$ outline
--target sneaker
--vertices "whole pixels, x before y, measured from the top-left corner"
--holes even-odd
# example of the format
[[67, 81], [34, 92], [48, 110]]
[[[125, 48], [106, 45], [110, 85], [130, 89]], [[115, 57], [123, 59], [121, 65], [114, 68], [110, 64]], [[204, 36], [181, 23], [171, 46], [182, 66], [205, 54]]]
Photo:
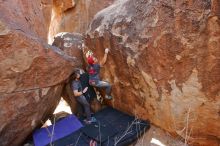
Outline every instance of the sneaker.
[[97, 122], [96, 118], [95, 117], [91, 117], [91, 120], [89, 121], [93, 122]]
[[112, 96], [108, 95], [105, 95], [105, 98], [110, 100], [111, 98], [112, 100]]
[[91, 124], [92, 123], [91, 120], [84, 119], [86, 120], [83, 120], [85, 124]]
[[86, 119], [84, 120], [85, 124], [89, 124], [97, 122], [96, 118], [95, 117], [91, 117], [91, 119], [89, 120]]

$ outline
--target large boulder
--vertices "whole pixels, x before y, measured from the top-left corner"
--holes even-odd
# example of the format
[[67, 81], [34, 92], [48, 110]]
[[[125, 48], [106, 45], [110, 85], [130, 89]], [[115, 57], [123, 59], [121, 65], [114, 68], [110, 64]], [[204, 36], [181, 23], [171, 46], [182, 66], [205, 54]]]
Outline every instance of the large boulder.
[[110, 52], [106, 67], [102, 69], [102, 78], [111, 82], [113, 86], [113, 91], [114, 100], [108, 103], [119, 109], [145, 119], [150, 119], [152, 123], [168, 131], [172, 134], [182, 136], [189, 144], [200, 145], [218, 145], [220, 138], [220, 62], [220, 14], [220, 3], [216, 0], [202, 0], [198, 1], [186, 0], [173, 1], [169, 0], [161, 1], [137, 0], [118, 0], [114, 4], [98, 13], [93, 20], [87, 33], [86, 44], [90, 50], [92, 50], [99, 60], [103, 56], [105, 47], [110, 47]]
[[[50, 23], [51, 13], [52, 4], [52, 0], [44, 0], [30, 1], [26, 0], [22, 1], [16, 0], [9, 0], [5, 1], [1, 1], [0, 5], [1, 11], [1, 15], [0, 13], [1, 19], [0, 25], [1, 27], [1, 31], [5, 29], [5, 32], [9, 26], [8, 25], [10, 24], [10, 27], [12, 27], [17, 30], [21, 32], [27, 33], [33, 36], [38, 36], [38, 37], [43, 39], [47, 39], [48, 28]], [[4, 24], [4, 22], [11, 22], [9, 23]]]
[[53, 38], [57, 33], [64, 32], [70, 32], [85, 33], [87, 29], [89, 24], [93, 17], [97, 12], [113, 3], [114, 0], [64, 0], [53, 0], [53, 5], [51, 23], [48, 38], [49, 36], [49, 40], [50, 44], [52, 42]]
[[[44, 12], [44, 8], [50, 3], [44, 3], [44, 1], [38, 0], [33, 1], [25, 0], [21, 1], [17, 0], [9, 0], [5, 1], [1, 1], [0, 6], [0, 73], [0, 146], [12, 146], [21, 145], [24, 139], [51, 114], [52, 114], [60, 99], [63, 88], [64, 82], [72, 72], [74, 67], [80, 67], [82, 64], [82, 58], [79, 56], [70, 56], [62, 50], [56, 47], [47, 44], [47, 36], [49, 19], [44, 17]], [[75, 49], [76, 55], [82, 51], [78, 49]]]
[[1, 92], [0, 107], [1, 111], [0, 116], [1, 116], [0, 123], [1, 123], [0, 130], [0, 146], [14, 146], [21, 145], [28, 135], [37, 127], [46, 121], [51, 114], [52, 114], [56, 107], [59, 102], [63, 87], [63, 85], [56, 85], [56, 86], [34, 89], [12, 93], [2, 94]]

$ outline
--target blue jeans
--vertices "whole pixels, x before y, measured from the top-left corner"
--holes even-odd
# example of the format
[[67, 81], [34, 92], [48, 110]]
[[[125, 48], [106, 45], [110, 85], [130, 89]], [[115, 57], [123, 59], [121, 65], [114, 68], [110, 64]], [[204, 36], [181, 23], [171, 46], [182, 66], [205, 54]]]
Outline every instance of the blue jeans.
[[92, 86], [100, 88], [105, 88], [106, 92], [106, 93], [109, 97], [111, 93], [111, 87], [110, 83], [109, 83], [105, 81], [99, 81], [94, 85]]

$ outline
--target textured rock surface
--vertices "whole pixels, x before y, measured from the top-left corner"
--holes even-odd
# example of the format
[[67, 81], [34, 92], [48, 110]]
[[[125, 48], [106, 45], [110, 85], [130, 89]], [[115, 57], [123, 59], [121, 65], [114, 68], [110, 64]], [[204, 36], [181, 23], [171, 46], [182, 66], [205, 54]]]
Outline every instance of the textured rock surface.
[[151, 128], [145, 133], [144, 133], [142, 137], [140, 137], [136, 143], [130, 146], [186, 146], [181, 140], [181, 138], [174, 138], [168, 133], [153, 125], [151, 125]]
[[0, 146], [12, 146], [20, 145], [31, 132], [44, 121], [47, 120], [48, 116], [53, 113], [59, 101], [60, 97], [63, 87], [62, 85], [55, 85], [57, 86], [44, 88], [30, 90], [21, 92], [17, 92], [8, 94], [1, 94], [0, 105], [1, 112], [0, 115], [2, 117], [0, 120], [1, 125], [0, 128]]
[[64, 51], [67, 55], [74, 57], [81, 58], [83, 58], [83, 54], [81, 50], [81, 46], [83, 41], [82, 39], [82, 35], [77, 33], [73, 33], [61, 32], [62, 33], [58, 33], [54, 38], [54, 42], [53, 40], [52, 46], [55, 46], [59, 48]]
[[114, 0], [67, 0], [63, 1], [57, 0], [53, 0], [53, 7], [51, 23], [49, 33], [49, 42], [51, 42], [50, 39], [52, 39], [57, 33], [62, 32], [71, 32], [84, 33], [87, 29], [89, 24], [93, 17], [97, 12], [111, 4]]
[[[48, 26], [50, 19], [43, 16], [49, 15], [46, 9], [51, 5], [49, 0], [45, 2], [40, 0], [34, 1], [25, 0], [21, 1], [17, 0], [0, 1], [0, 4], [0, 71], [0, 146], [13, 146], [20, 145], [23, 141], [32, 131], [35, 128], [52, 113], [59, 101], [63, 87], [62, 82], [72, 73], [73, 67], [80, 66], [82, 58], [70, 56], [64, 51], [46, 44]], [[76, 49], [76, 54], [81, 51]]]
[[71, 88], [71, 84], [69, 83], [67, 84], [66, 84], [62, 95], [63, 99], [67, 102], [70, 107], [72, 113], [77, 114], [78, 110], [77, 112], [78, 109], [77, 108], [77, 102], [75, 98], [74, 99], [74, 95]]
[[110, 104], [119, 109], [136, 115], [145, 119], [149, 119], [155, 124], [173, 134], [180, 135], [196, 145], [217, 145], [220, 141], [220, 65], [220, 3], [216, 0], [203, 0], [199, 1], [185, 0], [176, 1], [166, 0], [153, 1], [143, 0], [119, 0], [113, 5], [105, 9], [97, 14], [91, 24], [86, 40], [87, 45], [100, 59], [103, 55], [105, 46], [110, 48], [110, 53], [106, 67], [102, 69], [102, 75], [103, 79], [108, 80], [113, 84], [113, 94], [115, 98]]
[[37, 36], [44, 39], [47, 39], [48, 27], [50, 23], [51, 12], [52, 4], [52, 0], [38, 0], [33, 2], [31, 1], [26, 0], [22, 1], [16, 0], [12, 1], [12, 0], [5, 1], [1, 0], [0, 6], [1, 10], [1, 15], [0, 13], [1, 19], [0, 26], [1, 34], [4, 29], [6, 32], [9, 26], [4, 26], [9, 24], [4, 24], [4, 22], [10, 22], [10, 27], [12, 27], [17, 30], [32, 35]]

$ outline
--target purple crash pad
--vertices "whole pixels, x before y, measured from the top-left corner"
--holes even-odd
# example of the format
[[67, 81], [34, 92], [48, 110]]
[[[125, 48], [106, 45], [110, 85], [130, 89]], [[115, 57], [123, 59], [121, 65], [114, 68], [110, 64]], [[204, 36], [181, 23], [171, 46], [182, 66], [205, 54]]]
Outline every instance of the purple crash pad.
[[[76, 131], [82, 127], [82, 125], [80, 121], [78, 120], [76, 116], [72, 115], [69, 116], [61, 120], [56, 123], [55, 122], [54, 130], [54, 134], [52, 140], [53, 141], [55, 141], [68, 135]], [[49, 136], [48, 129], [52, 134], [53, 126], [53, 125], [50, 126], [46, 128], [42, 128], [35, 131], [33, 135], [34, 142], [35, 146], [44, 146], [50, 143], [51, 139], [50, 134]]]

